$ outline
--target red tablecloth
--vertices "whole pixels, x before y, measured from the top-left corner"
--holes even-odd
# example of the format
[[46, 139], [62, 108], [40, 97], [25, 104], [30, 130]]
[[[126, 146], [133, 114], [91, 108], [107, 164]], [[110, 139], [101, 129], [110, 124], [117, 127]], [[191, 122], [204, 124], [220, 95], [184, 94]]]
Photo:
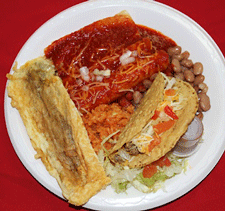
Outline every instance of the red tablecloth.
[[[6, 80], [5, 76], [9, 71], [12, 64], [18, 52], [25, 42], [34, 32], [41, 25], [53, 16], [65, 9], [78, 3], [82, 2], [82, 0], [40, 0], [30, 1], [22, 0], [18, 1], [10, 0], [8, 1], [1, 1], [0, 8], [0, 66], [1, 112], [1, 122], [0, 161], [0, 210], [9, 211], [16, 210], [20, 211], [39, 210], [43, 211], [56, 210], [87, 210], [81, 207], [73, 207], [63, 200], [57, 197], [39, 184], [24, 167], [18, 158], [12, 146], [6, 130], [4, 115], [4, 95]], [[223, 210], [225, 203], [224, 195], [225, 195], [224, 171], [225, 161], [225, 156], [223, 155], [219, 162], [210, 174], [198, 186], [188, 193], [180, 198], [155, 210], [159, 211], [168, 210], [200, 210], [218, 210]], [[225, 53], [225, 7], [221, 4], [223, 0], [190, 0], [186, 1], [168, 0], [159, 0], [159, 2], [166, 4], [174, 8], [179, 10], [190, 17], [201, 25], [215, 41], [223, 53]]]

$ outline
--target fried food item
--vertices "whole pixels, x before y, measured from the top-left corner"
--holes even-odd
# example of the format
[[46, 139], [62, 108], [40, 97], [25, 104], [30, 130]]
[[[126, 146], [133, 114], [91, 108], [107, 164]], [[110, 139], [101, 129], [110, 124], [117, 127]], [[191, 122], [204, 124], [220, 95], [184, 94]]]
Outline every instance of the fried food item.
[[157, 160], [163, 156], [173, 148], [179, 139], [186, 131], [189, 125], [195, 116], [198, 108], [198, 98], [196, 92], [190, 84], [174, 78], [170, 78], [161, 73], [159, 73], [152, 85], [145, 95], [137, 109], [133, 114], [118, 139], [117, 143], [110, 152], [110, 159], [115, 163], [119, 163], [122, 165], [127, 165], [132, 168], [138, 168], [149, 164]]
[[35, 157], [41, 159], [49, 173], [56, 178], [60, 187], [61, 187], [63, 196], [71, 203], [75, 205], [82, 205], [88, 201], [91, 197], [97, 193], [108, 184], [110, 183], [110, 179], [105, 174], [104, 170], [97, 157], [92, 147], [81, 117], [63, 84], [60, 78], [55, 75], [55, 68], [51, 61], [41, 57], [28, 62], [19, 69], [14, 68], [15, 73], [7, 75], [9, 82], [7, 88], [9, 97], [12, 99], [11, 103], [19, 112], [31, 141], [32, 144], [37, 153]]

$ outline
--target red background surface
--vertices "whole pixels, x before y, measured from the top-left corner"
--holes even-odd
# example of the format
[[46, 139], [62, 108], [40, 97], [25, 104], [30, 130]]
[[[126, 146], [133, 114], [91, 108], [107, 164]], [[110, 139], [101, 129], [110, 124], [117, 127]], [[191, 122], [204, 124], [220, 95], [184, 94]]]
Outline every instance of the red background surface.
[[[44, 211], [59, 210], [88, 210], [81, 207], [73, 207], [47, 190], [36, 181], [25, 168], [17, 156], [10, 142], [5, 124], [4, 113], [4, 94], [6, 82], [6, 75], [10, 70], [12, 64], [17, 54], [29, 37], [44, 23], [53, 16], [61, 11], [78, 3], [82, 2], [82, 0], [36, 0], [32, 1], [20, 0], [18, 1], [10, 0], [8, 1], [1, 1], [0, 8], [0, 78], [1, 81], [0, 86], [1, 95], [0, 98], [1, 102], [0, 117], [0, 132], [1, 136], [0, 143], [0, 210], [9, 211], [13, 210], [26, 211], [30, 210], [34, 211], [39, 210]], [[188, 193], [176, 200], [170, 203], [155, 209], [156, 211], [172, 210], [176, 211], [185, 210], [194, 210], [201, 211], [214, 210], [221, 211], [225, 206], [225, 189], [224, 176], [225, 156], [223, 155], [217, 165], [207, 177], [196, 187]], [[157, 0], [160, 2], [179, 10], [190, 17], [204, 28], [214, 40], [221, 50], [224, 55], [225, 52], [225, 7], [221, 4], [224, 0], [190, 0], [186, 1], [168, 0]]]

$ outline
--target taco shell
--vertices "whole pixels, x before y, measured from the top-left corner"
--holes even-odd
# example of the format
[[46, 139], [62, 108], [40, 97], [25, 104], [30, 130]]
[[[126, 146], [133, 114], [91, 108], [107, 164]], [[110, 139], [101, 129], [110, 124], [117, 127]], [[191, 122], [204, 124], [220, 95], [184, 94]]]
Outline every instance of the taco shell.
[[[183, 99], [180, 104], [181, 109], [177, 110], [176, 114], [178, 118], [173, 126], [168, 130], [161, 134], [161, 143], [153, 148], [150, 154], [140, 153], [137, 155], [133, 155], [130, 159], [126, 159], [122, 162], [119, 162], [122, 165], [126, 165], [131, 168], [135, 168], [142, 167], [151, 163], [157, 160], [163, 156], [171, 150], [176, 144], [179, 139], [186, 131], [189, 125], [195, 116], [198, 108], [198, 98], [196, 92], [190, 84], [181, 80], [177, 79], [174, 85], [176, 88], [178, 95], [182, 95]], [[159, 73], [152, 85], [145, 95], [140, 104], [136, 110], [131, 117], [130, 120], [120, 135], [116, 144], [112, 149], [109, 157], [112, 162], [117, 163], [119, 161], [115, 158], [119, 155], [118, 151], [122, 149], [125, 144], [131, 142], [132, 139], [140, 134], [143, 129], [151, 120], [159, 104], [163, 102], [164, 96], [165, 78], [163, 74]]]

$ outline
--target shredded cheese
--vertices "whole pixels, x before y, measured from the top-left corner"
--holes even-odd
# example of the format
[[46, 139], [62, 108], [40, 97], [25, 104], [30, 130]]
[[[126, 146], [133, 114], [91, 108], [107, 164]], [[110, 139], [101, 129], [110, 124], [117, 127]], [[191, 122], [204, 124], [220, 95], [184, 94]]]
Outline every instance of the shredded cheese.
[[[182, 95], [178, 95], [176, 92], [176, 95], [172, 96], [168, 96], [164, 94], [164, 98], [163, 102], [159, 104], [156, 110], [160, 111], [159, 112], [159, 117], [155, 120], [150, 120], [146, 126], [142, 129], [141, 133], [132, 139], [132, 143], [135, 144], [139, 151], [139, 152], [144, 153], [150, 155], [150, 153], [148, 147], [150, 143], [154, 140], [153, 136], [155, 135], [158, 139], [159, 138], [161, 137], [154, 131], [153, 126], [161, 122], [167, 121], [172, 118], [164, 112], [164, 108], [168, 105], [174, 110], [172, 111], [176, 111], [182, 108], [181, 101], [185, 100]], [[175, 78], [169, 79], [165, 74], [161, 73], [164, 76], [165, 80], [165, 87], [166, 87], [164, 91], [168, 89], [174, 89], [177, 87], [174, 87], [176, 80]]]

